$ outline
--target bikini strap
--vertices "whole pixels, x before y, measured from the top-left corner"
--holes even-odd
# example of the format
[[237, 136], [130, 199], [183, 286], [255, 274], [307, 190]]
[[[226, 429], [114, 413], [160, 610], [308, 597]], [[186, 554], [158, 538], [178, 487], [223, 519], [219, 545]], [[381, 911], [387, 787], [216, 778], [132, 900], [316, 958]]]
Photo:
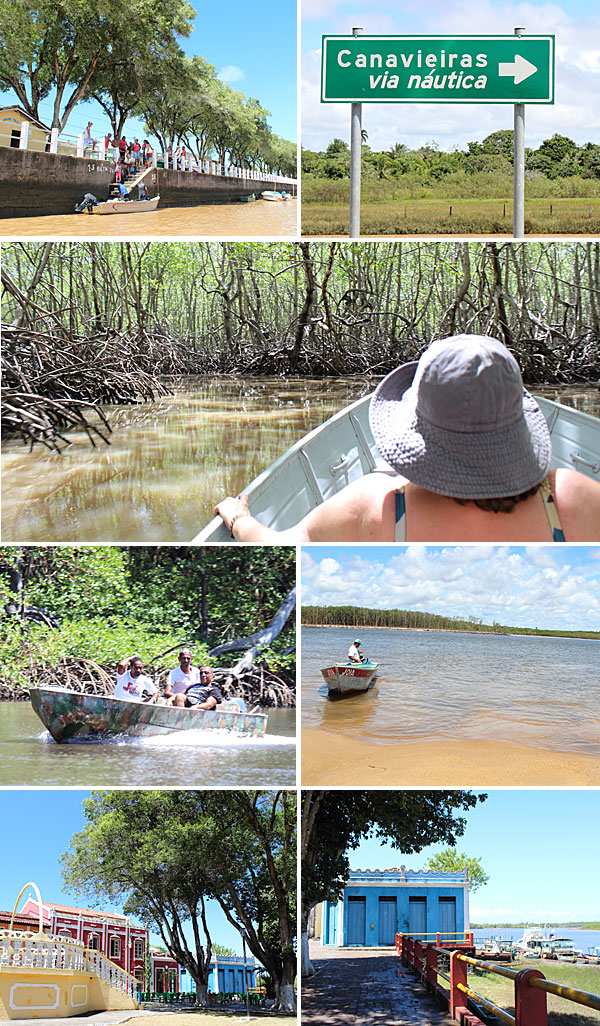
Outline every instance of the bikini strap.
[[547, 476], [540, 484], [540, 492], [550, 527], [551, 528], [554, 542], [564, 542], [566, 541], [554, 499]]
[[395, 542], [402, 542], [406, 541], [406, 507], [404, 489], [404, 484], [395, 490]]

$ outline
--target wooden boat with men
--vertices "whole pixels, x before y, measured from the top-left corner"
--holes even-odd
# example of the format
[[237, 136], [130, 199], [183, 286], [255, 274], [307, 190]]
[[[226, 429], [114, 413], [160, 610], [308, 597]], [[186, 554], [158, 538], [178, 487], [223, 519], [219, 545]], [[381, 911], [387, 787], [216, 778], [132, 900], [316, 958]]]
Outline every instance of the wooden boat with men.
[[[369, 423], [370, 394], [351, 404], [303, 437], [242, 491], [247, 494], [252, 515], [265, 525], [279, 531], [291, 528], [309, 512], [353, 481], [367, 473], [378, 472], [394, 475], [394, 471], [379, 454]], [[552, 469], [560, 467], [577, 470], [595, 480], [600, 480], [600, 419], [545, 398], [535, 397], [548, 424], [552, 443]], [[232, 541], [221, 517], [215, 517], [193, 540], [193, 544], [217, 541]]]
[[33, 709], [56, 742], [91, 739], [103, 740], [121, 736], [158, 736], [190, 730], [222, 731], [250, 737], [264, 737], [267, 725], [267, 713], [239, 711], [246, 706], [241, 700], [231, 699], [213, 709], [180, 708], [154, 703], [127, 701], [109, 696], [85, 693], [57, 687], [31, 687], [29, 692]]
[[367, 691], [378, 667], [378, 663], [367, 661], [359, 663], [337, 663], [325, 668], [321, 669], [321, 673], [328, 687], [330, 692]]

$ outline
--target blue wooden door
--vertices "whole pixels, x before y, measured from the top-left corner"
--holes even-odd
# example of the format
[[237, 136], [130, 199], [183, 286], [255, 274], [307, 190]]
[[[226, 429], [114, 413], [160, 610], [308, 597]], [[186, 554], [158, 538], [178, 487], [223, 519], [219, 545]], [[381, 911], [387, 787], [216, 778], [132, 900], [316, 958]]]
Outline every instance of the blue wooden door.
[[326, 943], [330, 945], [337, 945], [337, 940], [338, 904], [327, 903]]
[[379, 897], [378, 932], [378, 945], [394, 946], [395, 942], [395, 937], [397, 929], [397, 902], [396, 897]]
[[365, 945], [366, 912], [366, 899], [363, 897], [348, 897], [348, 918], [347, 945]]
[[[409, 897], [409, 934], [414, 935], [422, 935], [427, 933], [427, 905], [426, 898], [422, 897]], [[422, 936], [420, 940], [426, 940]]]
[[442, 936], [442, 939], [454, 940], [456, 933], [456, 899], [453, 897], [441, 897], [438, 902], [439, 908], [439, 930], [440, 934], [448, 936]]

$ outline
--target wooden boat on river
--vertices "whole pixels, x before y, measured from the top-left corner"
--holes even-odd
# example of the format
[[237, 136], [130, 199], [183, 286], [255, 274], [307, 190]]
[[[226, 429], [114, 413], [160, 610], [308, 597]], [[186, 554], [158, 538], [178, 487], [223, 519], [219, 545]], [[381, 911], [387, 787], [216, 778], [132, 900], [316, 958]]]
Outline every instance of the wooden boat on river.
[[[356, 401], [304, 436], [243, 490], [248, 496], [250, 511], [260, 522], [279, 531], [292, 527], [311, 510], [357, 478], [375, 471], [391, 474], [395, 473], [381, 458], [371, 432], [368, 416], [371, 395]], [[600, 419], [543, 398], [536, 397], [550, 429], [553, 452], [553, 468], [562, 467], [578, 470], [595, 480], [600, 480]], [[193, 540], [194, 544], [217, 541], [232, 541], [220, 517], [215, 517]]]
[[330, 692], [367, 691], [378, 667], [378, 662], [366, 662], [358, 663], [336, 663], [320, 670]]
[[96, 205], [87, 211], [92, 214], [118, 214], [143, 213], [156, 210], [160, 199], [160, 195], [148, 200], [139, 200], [111, 199]]
[[279, 192], [275, 190], [266, 190], [261, 193], [262, 199], [275, 202], [280, 201], [286, 201], [289, 197], [286, 192]]
[[179, 708], [152, 703], [132, 702], [108, 696], [82, 693], [63, 688], [29, 688], [32, 708], [57, 743], [94, 738], [100, 740], [123, 736], [158, 736], [190, 730], [224, 731], [246, 736], [261, 737], [266, 733], [267, 714], [259, 712], [240, 712], [236, 701], [227, 702], [213, 710], [200, 710], [193, 708]]

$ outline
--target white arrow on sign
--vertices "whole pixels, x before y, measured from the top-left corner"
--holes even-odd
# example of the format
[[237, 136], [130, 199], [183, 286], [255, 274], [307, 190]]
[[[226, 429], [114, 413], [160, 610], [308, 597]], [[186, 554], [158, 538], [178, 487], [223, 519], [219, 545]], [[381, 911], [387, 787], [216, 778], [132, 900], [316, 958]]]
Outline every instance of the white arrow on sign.
[[525, 58], [517, 54], [514, 63], [499, 63], [499, 76], [507, 76], [513, 78], [516, 86], [536, 72], [538, 68]]

